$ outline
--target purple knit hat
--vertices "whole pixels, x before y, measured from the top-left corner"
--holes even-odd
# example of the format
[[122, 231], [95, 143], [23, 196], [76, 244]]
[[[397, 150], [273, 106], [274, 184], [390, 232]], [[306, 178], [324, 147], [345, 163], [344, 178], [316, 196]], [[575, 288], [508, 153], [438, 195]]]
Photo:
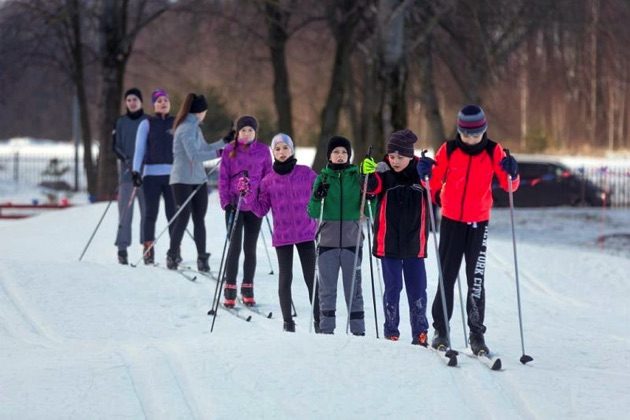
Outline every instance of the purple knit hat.
[[152, 103], [155, 104], [159, 97], [163, 96], [167, 98], [168, 98], [168, 94], [167, 93], [164, 89], [160, 88], [158, 88], [152, 92], [151, 99], [152, 99]]
[[403, 156], [411, 158], [414, 156], [414, 143], [419, 139], [412, 131], [407, 129], [403, 129], [392, 133], [389, 138], [387, 144], [387, 153], [397, 153]]
[[467, 105], [459, 111], [457, 118], [457, 130], [460, 134], [479, 135], [487, 130], [487, 121], [483, 109], [476, 105]]

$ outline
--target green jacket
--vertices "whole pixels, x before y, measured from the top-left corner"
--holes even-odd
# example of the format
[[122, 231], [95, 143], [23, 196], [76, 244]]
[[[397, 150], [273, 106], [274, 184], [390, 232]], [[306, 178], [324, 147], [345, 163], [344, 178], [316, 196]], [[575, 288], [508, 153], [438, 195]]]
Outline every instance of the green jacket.
[[[313, 186], [313, 190], [308, 206], [308, 216], [318, 220], [320, 216], [321, 200], [315, 197], [314, 193], [323, 181], [330, 185], [324, 204], [322, 222], [320, 229], [320, 246], [327, 247], [354, 247], [359, 229], [360, 210], [362, 195], [362, 177], [357, 166], [351, 165], [347, 168], [339, 171], [333, 170], [326, 166], [317, 177]], [[374, 202], [367, 201], [363, 213], [369, 216], [368, 204], [372, 206], [372, 214], [374, 214]]]

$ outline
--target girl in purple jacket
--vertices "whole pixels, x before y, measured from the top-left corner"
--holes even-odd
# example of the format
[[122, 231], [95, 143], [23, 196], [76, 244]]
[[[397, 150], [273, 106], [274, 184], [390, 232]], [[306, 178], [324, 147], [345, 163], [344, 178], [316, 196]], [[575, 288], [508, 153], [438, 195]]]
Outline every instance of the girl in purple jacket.
[[271, 156], [269, 152], [269, 147], [256, 140], [257, 120], [251, 116], [241, 116], [236, 123], [236, 135], [234, 140], [226, 146], [222, 154], [219, 178], [219, 187], [220, 203], [225, 212], [226, 221], [229, 232], [232, 222], [236, 223], [232, 239], [230, 243], [227, 256], [225, 273], [226, 279], [224, 291], [224, 307], [235, 307], [237, 292], [236, 280], [241, 249], [244, 251], [243, 276], [241, 287], [242, 302], [246, 305], [255, 305], [253, 284], [256, 265], [256, 247], [262, 219], [253, 213], [251, 204], [242, 199], [240, 206], [238, 220], [233, 220], [239, 200], [239, 179], [248, 178], [251, 190], [255, 191], [263, 178], [271, 171]]
[[[251, 202], [253, 211], [257, 216], [262, 217], [271, 209], [273, 218], [273, 229], [272, 244], [276, 249], [279, 267], [279, 279], [278, 294], [284, 322], [284, 331], [295, 332], [295, 324], [292, 318], [291, 306], [292, 300], [291, 292], [293, 253], [293, 247], [297, 248], [304, 278], [309, 294], [309, 299], [312, 303], [315, 265], [315, 237], [317, 225], [316, 221], [308, 216], [307, 208], [316, 174], [313, 170], [306, 166], [296, 164], [293, 141], [288, 135], [280, 133], [273, 137], [271, 147], [274, 158], [273, 171], [266, 175], [259, 186], [257, 197], [253, 194], [248, 195], [246, 199]], [[315, 326], [319, 326], [319, 305], [315, 296], [314, 314]]]

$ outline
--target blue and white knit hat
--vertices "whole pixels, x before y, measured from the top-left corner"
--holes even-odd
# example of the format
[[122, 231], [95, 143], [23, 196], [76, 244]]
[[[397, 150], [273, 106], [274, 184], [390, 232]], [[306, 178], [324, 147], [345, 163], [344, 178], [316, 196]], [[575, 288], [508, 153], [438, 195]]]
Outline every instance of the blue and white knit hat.
[[272, 138], [271, 147], [272, 151], [278, 143], [283, 143], [287, 145], [291, 150], [291, 153], [294, 154], [295, 152], [293, 141], [289, 135], [282, 133], [278, 133]]
[[487, 121], [483, 109], [476, 105], [465, 105], [459, 112], [457, 118], [457, 130], [460, 134], [479, 135], [487, 130]]

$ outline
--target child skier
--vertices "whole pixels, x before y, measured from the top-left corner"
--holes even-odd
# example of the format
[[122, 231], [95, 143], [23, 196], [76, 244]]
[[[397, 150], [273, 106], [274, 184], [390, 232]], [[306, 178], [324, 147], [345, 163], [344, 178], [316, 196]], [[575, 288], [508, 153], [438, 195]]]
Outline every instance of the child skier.
[[[258, 217], [264, 217], [271, 208], [273, 219], [273, 228], [272, 245], [276, 248], [279, 270], [278, 294], [284, 322], [284, 331], [295, 332], [295, 324], [292, 317], [292, 299], [291, 292], [293, 256], [293, 247], [297, 249], [302, 267], [302, 271], [309, 294], [310, 303], [312, 302], [315, 265], [315, 238], [317, 222], [309, 217], [306, 211], [316, 175], [314, 171], [307, 166], [297, 164], [294, 152], [294, 144], [289, 135], [279, 133], [272, 140], [271, 147], [274, 159], [273, 170], [265, 176], [260, 184], [257, 196], [251, 208]], [[319, 308], [317, 296], [315, 296], [314, 315], [315, 325], [319, 326]], [[256, 194], [248, 194], [245, 199], [251, 200]]]
[[[313, 187], [313, 192], [308, 207], [308, 214], [315, 219], [319, 219], [321, 201], [324, 200], [323, 216], [320, 228], [318, 268], [319, 277], [318, 281], [320, 312], [320, 321], [319, 326], [321, 333], [333, 334], [335, 329], [336, 296], [338, 272], [341, 267], [346, 305], [351, 305], [349, 316], [351, 332], [355, 335], [365, 335], [364, 310], [361, 282], [361, 271], [357, 269], [353, 287], [352, 283], [355, 259], [355, 252], [358, 252], [358, 268], [361, 263], [361, 246], [356, 249], [358, 235], [362, 235], [360, 226], [361, 192], [361, 177], [358, 167], [349, 163], [351, 155], [351, 144], [348, 139], [334, 135], [328, 142], [327, 151], [328, 163], [318, 176]], [[351, 290], [354, 286], [354, 296], [351, 297]]]
[[235, 307], [237, 292], [236, 279], [238, 272], [238, 264], [242, 246], [244, 252], [243, 273], [243, 280], [241, 286], [241, 292], [243, 303], [247, 305], [255, 305], [253, 284], [256, 265], [256, 247], [262, 219], [253, 213], [250, 202], [242, 201], [240, 206], [238, 220], [232, 220], [236, 212], [244, 181], [248, 183], [247, 188], [256, 189], [261, 181], [271, 170], [271, 155], [268, 147], [256, 140], [257, 120], [252, 116], [241, 116], [236, 123], [236, 138], [223, 149], [219, 178], [220, 205], [225, 211], [226, 221], [229, 230], [232, 223], [236, 223], [234, 233], [229, 246], [225, 271], [226, 280], [224, 292], [224, 306], [229, 307]]
[[385, 318], [384, 327], [384, 335], [387, 339], [395, 341], [399, 340], [399, 303], [404, 279], [409, 308], [412, 338], [412, 344], [428, 347], [428, 324], [426, 313], [427, 299], [426, 288], [427, 284], [424, 260], [427, 255], [427, 197], [416, 169], [418, 158], [414, 156], [414, 145], [418, 137], [411, 131], [406, 129], [392, 133], [387, 142], [387, 154], [378, 167], [372, 158], [366, 158], [362, 164], [362, 172], [368, 174], [376, 172], [369, 180], [368, 193], [376, 196], [378, 200], [375, 218], [373, 255], [381, 259], [385, 286], [383, 301]]
[[421, 158], [417, 167], [420, 178], [430, 177], [430, 186], [433, 202], [442, 206], [442, 217], [440, 228], [439, 256], [441, 263], [448, 319], [445, 319], [439, 286], [432, 307], [433, 325], [436, 333], [431, 345], [435, 348], [450, 345], [447, 336], [448, 325], [453, 309], [453, 297], [454, 287], [463, 256], [466, 262], [466, 274], [468, 287], [466, 305], [468, 324], [470, 331], [469, 340], [473, 353], [490, 352], [484, 340], [485, 290], [484, 286], [485, 264], [487, 251], [488, 224], [492, 202], [491, 180], [495, 174], [502, 188], [508, 191], [508, 175], [514, 179], [512, 185], [514, 191], [519, 187], [518, 166], [514, 158], [506, 154], [499, 144], [489, 139], [486, 133], [487, 123], [484, 111], [478, 105], [467, 105], [460, 110], [457, 119], [457, 134], [455, 139], [446, 142], [438, 149], [434, 161], [429, 158]]

